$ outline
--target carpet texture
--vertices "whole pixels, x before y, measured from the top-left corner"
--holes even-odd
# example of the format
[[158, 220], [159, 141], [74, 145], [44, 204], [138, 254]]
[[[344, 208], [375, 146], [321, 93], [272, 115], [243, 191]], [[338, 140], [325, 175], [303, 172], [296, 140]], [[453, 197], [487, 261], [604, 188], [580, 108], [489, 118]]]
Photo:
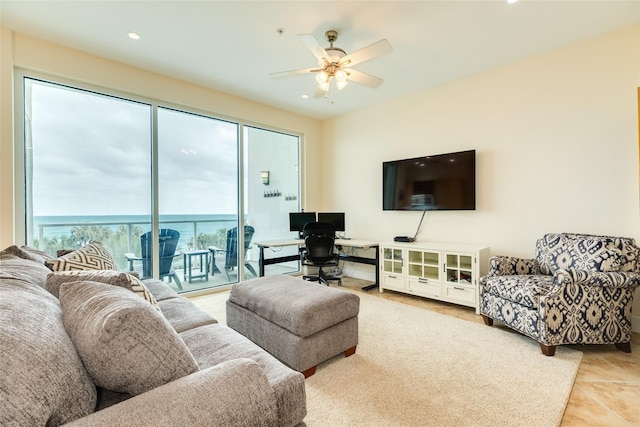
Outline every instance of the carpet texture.
[[307, 426], [518, 426], [556, 426], [560, 424], [582, 356], [582, 352], [560, 347], [553, 358], [541, 354], [538, 343], [517, 333], [462, 320], [423, 309], [359, 293], [361, 300], [359, 323], [359, 343], [356, 354], [347, 358], [338, 356], [318, 366], [317, 373], [306, 380], [308, 416], [304, 419]]

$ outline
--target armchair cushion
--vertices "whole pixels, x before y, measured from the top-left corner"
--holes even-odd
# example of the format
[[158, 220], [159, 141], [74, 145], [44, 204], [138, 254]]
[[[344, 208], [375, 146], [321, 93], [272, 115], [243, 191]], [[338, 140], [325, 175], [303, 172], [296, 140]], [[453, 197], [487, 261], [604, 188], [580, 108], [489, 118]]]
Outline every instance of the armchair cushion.
[[540, 296], [547, 294], [553, 285], [553, 276], [541, 275], [512, 275], [508, 276], [500, 276], [488, 278], [484, 281], [483, 292], [495, 295], [526, 307], [537, 309], [539, 305]]
[[60, 301], [64, 326], [72, 340], [87, 370], [98, 386], [109, 390], [128, 393], [136, 395], [182, 377], [198, 370], [197, 363], [180, 337], [159, 312], [130, 291], [114, 286], [93, 282], [72, 282], [63, 284], [60, 290]]
[[540, 267], [540, 273], [549, 275], [561, 269], [576, 269], [596, 271], [631, 271], [635, 270], [638, 255], [632, 239], [619, 238], [604, 236], [594, 236], [563, 233], [564, 234], [548, 233], [536, 242], [536, 259]]

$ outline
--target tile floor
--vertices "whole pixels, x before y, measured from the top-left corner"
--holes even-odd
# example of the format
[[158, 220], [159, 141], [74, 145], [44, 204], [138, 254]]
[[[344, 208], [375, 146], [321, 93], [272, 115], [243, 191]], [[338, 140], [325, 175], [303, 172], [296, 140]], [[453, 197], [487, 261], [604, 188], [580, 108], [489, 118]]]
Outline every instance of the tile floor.
[[[632, 342], [632, 354], [627, 354], [619, 351], [612, 345], [570, 346], [584, 354], [562, 422], [561, 427], [605, 426], [610, 427], [640, 427], [640, 334], [634, 332]], [[375, 290], [362, 292], [448, 315], [483, 324], [482, 319], [472, 308], [464, 307], [390, 291], [386, 291], [381, 294]], [[223, 323], [225, 317], [224, 310], [224, 302], [227, 298], [229, 292], [221, 292], [193, 298], [194, 302]], [[362, 286], [369, 283], [361, 280], [344, 277], [342, 286], [359, 291]], [[507, 333], [513, 331], [497, 325], [493, 327], [504, 328]]]

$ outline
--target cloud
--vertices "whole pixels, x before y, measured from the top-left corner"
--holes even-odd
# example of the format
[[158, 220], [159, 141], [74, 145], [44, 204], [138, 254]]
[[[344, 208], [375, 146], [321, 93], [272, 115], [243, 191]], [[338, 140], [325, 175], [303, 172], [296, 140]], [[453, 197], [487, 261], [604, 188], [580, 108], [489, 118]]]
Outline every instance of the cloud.
[[[151, 106], [141, 103], [35, 82], [32, 86], [31, 115], [34, 215], [108, 215], [147, 214], [151, 212]], [[217, 213], [231, 213], [237, 210], [237, 190], [238, 124], [162, 108], [158, 112], [159, 193], [161, 213], [174, 214]]]

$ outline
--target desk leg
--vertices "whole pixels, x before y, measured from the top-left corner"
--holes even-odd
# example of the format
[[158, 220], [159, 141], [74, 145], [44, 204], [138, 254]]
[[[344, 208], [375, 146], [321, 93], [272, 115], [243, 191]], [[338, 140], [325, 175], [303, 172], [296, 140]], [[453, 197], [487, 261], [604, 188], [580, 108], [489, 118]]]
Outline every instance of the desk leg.
[[260, 246], [259, 263], [259, 277], [263, 277], [265, 273], [264, 256], [264, 247], [262, 246]]
[[375, 283], [373, 284], [362, 287], [361, 289], [367, 291], [376, 288], [380, 289], [379, 288], [380, 277], [379, 276], [379, 250], [380, 252], [379, 246], [376, 246], [375, 255]]

